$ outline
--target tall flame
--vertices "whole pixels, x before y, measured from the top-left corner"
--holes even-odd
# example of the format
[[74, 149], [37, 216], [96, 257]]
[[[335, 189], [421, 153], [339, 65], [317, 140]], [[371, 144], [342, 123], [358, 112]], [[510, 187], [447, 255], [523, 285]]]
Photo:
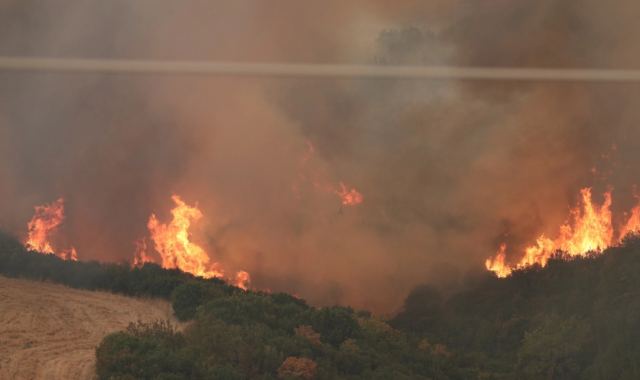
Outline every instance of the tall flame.
[[171, 210], [172, 220], [167, 224], [162, 224], [154, 214], [151, 215], [147, 225], [156, 251], [160, 254], [163, 268], [177, 268], [195, 275], [207, 278], [222, 277], [223, 272], [217, 263], [210, 263], [210, 258], [203, 248], [191, 241], [189, 231], [192, 223], [199, 221], [203, 216], [202, 212], [196, 207], [188, 206], [178, 195], [173, 195], [172, 199], [176, 206]]
[[28, 223], [28, 235], [24, 244], [27, 249], [45, 254], [54, 254], [63, 259], [77, 261], [78, 258], [76, 249], [72, 247], [69, 249], [56, 252], [50, 240], [51, 236], [63, 222], [64, 218], [64, 199], [60, 198], [52, 203], [34, 207], [35, 212], [32, 218]]
[[511, 274], [512, 270], [506, 263], [506, 253], [507, 245], [504, 243], [502, 243], [495, 257], [486, 259], [485, 264], [486, 268], [490, 271], [494, 272], [499, 277], [506, 277]]
[[[493, 272], [499, 277], [506, 277], [515, 269], [520, 269], [536, 265], [545, 266], [552, 255], [560, 251], [571, 257], [584, 256], [591, 252], [598, 253], [614, 244], [614, 230], [612, 224], [611, 202], [612, 204], [611, 192], [605, 192], [603, 204], [599, 207], [593, 204], [591, 189], [585, 188], [581, 190], [579, 204], [571, 211], [572, 223], [568, 222], [561, 226], [558, 237], [554, 239], [541, 235], [534, 244], [526, 248], [523, 257], [513, 265], [509, 265], [506, 261], [506, 244], [502, 245], [494, 258], [487, 259], [485, 263], [486, 269]], [[633, 218], [640, 218], [640, 210], [631, 216], [628, 223], [630, 227], [623, 228], [621, 238], [633, 228], [637, 229], [640, 224], [634, 224]]]

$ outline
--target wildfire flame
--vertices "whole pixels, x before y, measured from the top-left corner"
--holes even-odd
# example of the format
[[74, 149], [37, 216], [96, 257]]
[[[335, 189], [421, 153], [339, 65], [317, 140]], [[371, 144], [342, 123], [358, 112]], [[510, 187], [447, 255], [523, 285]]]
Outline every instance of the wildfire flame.
[[535, 265], [545, 266], [550, 258], [557, 252], [562, 252], [570, 257], [585, 256], [590, 253], [600, 253], [605, 249], [620, 241], [630, 233], [640, 231], [640, 205], [633, 209], [627, 221], [620, 229], [618, 240], [614, 239], [614, 232], [611, 209], [612, 199], [610, 190], [604, 194], [604, 202], [599, 206], [593, 204], [591, 188], [585, 188], [580, 191], [580, 202], [571, 212], [571, 222], [567, 222], [560, 227], [559, 235], [555, 240], [542, 235], [538, 238], [534, 244], [526, 248], [523, 257], [516, 263], [512, 265], [508, 264], [506, 258], [507, 245], [503, 243], [495, 256], [484, 261], [486, 269], [493, 272], [499, 277], [506, 277], [511, 274], [513, 270], [526, 268]]
[[78, 261], [78, 257], [77, 250], [73, 247], [69, 248], [71, 249], [64, 250], [58, 253], [57, 256], [65, 260]]
[[502, 278], [507, 276], [511, 274], [512, 270], [506, 263], [506, 253], [507, 245], [504, 243], [502, 243], [495, 257], [493, 258], [489, 258], [485, 261], [485, 265], [488, 270], [494, 272], [497, 276]]
[[50, 240], [51, 236], [63, 222], [64, 218], [64, 199], [60, 198], [52, 203], [34, 207], [35, 211], [34, 215], [28, 223], [28, 236], [24, 244], [27, 249], [45, 254], [54, 254], [59, 257], [66, 260], [72, 260], [77, 261], [78, 257], [76, 249], [72, 247], [69, 249], [56, 252]]
[[147, 263], [153, 263], [154, 261], [147, 253], [148, 248], [147, 247], [147, 242], [145, 237], [134, 242], [135, 248], [136, 246], [134, 258], [132, 264], [135, 267], [140, 267]]
[[[221, 278], [225, 275], [222, 267], [217, 263], [211, 263], [210, 256], [202, 247], [191, 241], [189, 230], [193, 224], [203, 218], [202, 212], [195, 206], [189, 206], [177, 195], [171, 196], [175, 206], [171, 211], [172, 219], [167, 225], [160, 222], [154, 213], [150, 216], [147, 226], [156, 251], [160, 255], [162, 268], [171, 269], [176, 268], [194, 275], [206, 278]], [[147, 242], [145, 238], [135, 242], [136, 250], [132, 266], [141, 266], [145, 263], [156, 261], [148, 254]], [[248, 289], [250, 282], [250, 273], [240, 270], [230, 282], [244, 290]]]
[[250, 282], [250, 275], [248, 272], [244, 271], [240, 271], [236, 273], [234, 284], [234, 285], [239, 288], [245, 290], [247, 290]]
[[[224, 273], [219, 267], [217, 263], [210, 263], [210, 258], [203, 248], [191, 241], [189, 231], [192, 223], [199, 221], [203, 216], [202, 212], [196, 207], [188, 206], [178, 195], [173, 195], [172, 199], [176, 206], [171, 210], [172, 220], [167, 224], [162, 224], [154, 213], [150, 217], [147, 225], [156, 251], [160, 254], [163, 268], [178, 268], [182, 270], [205, 278], [222, 277]], [[149, 259], [142, 255], [141, 260]]]
[[623, 238], [628, 235], [634, 233], [638, 233], [640, 230], [640, 205], [633, 208], [626, 223], [621, 229], [620, 237]]
[[354, 188], [348, 189], [344, 183], [340, 182], [340, 189], [334, 191], [341, 198], [343, 206], [355, 206], [361, 204], [363, 201], [363, 195]]
[[307, 140], [306, 142], [307, 150], [300, 161], [299, 168], [299, 174], [297, 179], [292, 186], [294, 193], [299, 196], [300, 182], [309, 181], [315, 188], [324, 192], [334, 194], [338, 196], [343, 206], [350, 207], [356, 206], [362, 203], [364, 199], [363, 195], [356, 189], [352, 187], [351, 188], [341, 181], [336, 186], [334, 182], [327, 179], [328, 176], [319, 169], [309, 169], [308, 167], [311, 160], [314, 156], [316, 150], [313, 144]]

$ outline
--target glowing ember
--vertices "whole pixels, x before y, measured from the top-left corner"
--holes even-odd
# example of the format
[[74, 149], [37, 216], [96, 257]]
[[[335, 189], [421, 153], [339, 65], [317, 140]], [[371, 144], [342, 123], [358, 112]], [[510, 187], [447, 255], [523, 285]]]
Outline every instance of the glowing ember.
[[486, 260], [485, 265], [487, 269], [493, 272], [499, 277], [506, 277], [515, 269], [522, 269], [536, 264], [544, 267], [554, 253], [561, 251], [571, 257], [584, 256], [591, 252], [598, 253], [614, 244], [614, 233], [612, 225], [611, 202], [611, 192], [604, 193], [604, 203], [598, 207], [593, 204], [591, 197], [591, 189], [587, 188], [581, 190], [580, 204], [571, 211], [573, 224], [568, 222], [561, 226], [558, 237], [553, 240], [542, 235], [537, 239], [535, 244], [526, 248], [523, 257], [514, 265], [506, 264], [506, 244], [502, 245], [494, 258]]
[[250, 282], [250, 275], [248, 272], [244, 271], [240, 271], [236, 273], [236, 277], [234, 283], [235, 286], [244, 290], [247, 290]]
[[347, 206], [355, 206], [361, 204], [363, 201], [363, 195], [354, 188], [348, 189], [344, 183], [340, 182], [340, 189], [334, 192], [340, 197], [342, 201], [342, 205]]
[[298, 177], [292, 186], [292, 190], [297, 197], [300, 197], [300, 182], [306, 181], [312, 184], [315, 188], [327, 193], [331, 193], [337, 195], [340, 199], [342, 205], [347, 207], [356, 206], [362, 203], [364, 199], [363, 195], [355, 188], [350, 188], [342, 182], [339, 182], [337, 187], [333, 181], [329, 180], [327, 175], [321, 169], [308, 169], [315, 154], [316, 149], [311, 142], [306, 140], [307, 149], [299, 164], [299, 172]]
[[216, 263], [210, 263], [210, 258], [203, 248], [191, 241], [189, 231], [192, 223], [200, 220], [204, 216], [198, 208], [189, 206], [178, 195], [173, 195], [172, 199], [177, 206], [171, 210], [172, 218], [171, 223], [161, 224], [153, 213], [148, 222], [148, 227], [156, 251], [160, 254], [163, 268], [177, 268], [195, 275], [207, 278], [222, 277], [223, 272]]
[[46, 254], [55, 254], [59, 257], [66, 260], [72, 260], [77, 261], [77, 251], [73, 247], [67, 250], [56, 252], [50, 241], [51, 236], [57, 229], [61, 225], [64, 218], [64, 201], [62, 197], [50, 204], [35, 207], [35, 214], [28, 223], [28, 236], [25, 242], [25, 247], [30, 250]]

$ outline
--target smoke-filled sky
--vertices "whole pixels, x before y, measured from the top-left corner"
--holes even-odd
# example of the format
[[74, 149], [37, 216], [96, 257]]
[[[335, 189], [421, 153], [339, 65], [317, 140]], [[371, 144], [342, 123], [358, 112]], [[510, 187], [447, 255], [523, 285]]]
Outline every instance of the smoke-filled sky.
[[[65, 197], [67, 217], [56, 238], [61, 245], [74, 245], [82, 259], [132, 260], [135, 240], [148, 235], [146, 224], [151, 212], [167, 222], [174, 192], [201, 209], [206, 218], [192, 230], [195, 240], [230, 272], [243, 269], [251, 272], [255, 287], [293, 292], [318, 304], [350, 304], [383, 312], [394, 311], [411, 288], [424, 282], [451, 289], [470, 271], [482, 271], [484, 259], [493, 254], [501, 241], [507, 241], [515, 252], [542, 232], [552, 236], [567, 217], [581, 187], [593, 185], [596, 195], [612, 186], [616, 212], [633, 204], [633, 187], [639, 180], [640, 88], [637, 84], [471, 82], [436, 80], [321, 79], [0, 72], [0, 227], [23, 239], [34, 206]], [[497, 1], [299, 0], [175, 1], [162, 0], [56, 1], [0, 0], [0, 55], [17, 56], [290, 62], [466, 65], [499, 67], [640, 68], [639, 3], [634, 1], [501, 0]], [[314, 181], [349, 184], [365, 195], [363, 205], [342, 208], [338, 197], [313, 185]], [[308, 142], [316, 147], [309, 157]]]

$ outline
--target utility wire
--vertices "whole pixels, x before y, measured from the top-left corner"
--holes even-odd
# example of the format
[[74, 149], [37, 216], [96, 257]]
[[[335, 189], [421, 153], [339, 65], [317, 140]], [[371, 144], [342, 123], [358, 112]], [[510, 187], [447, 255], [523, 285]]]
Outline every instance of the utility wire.
[[367, 65], [353, 64], [261, 63], [212, 61], [187, 61], [108, 59], [45, 58], [41, 57], [0, 57], [0, 70], [63, 72], [83, 72], [137, 74], [185, 74], [208, 75], [287, 77], [413, 79], [502, 80], [527, 81], [640, 82], [640, 70], [612, 69], [569, 69], [547, 68], [516, 68], [429, 66]]

